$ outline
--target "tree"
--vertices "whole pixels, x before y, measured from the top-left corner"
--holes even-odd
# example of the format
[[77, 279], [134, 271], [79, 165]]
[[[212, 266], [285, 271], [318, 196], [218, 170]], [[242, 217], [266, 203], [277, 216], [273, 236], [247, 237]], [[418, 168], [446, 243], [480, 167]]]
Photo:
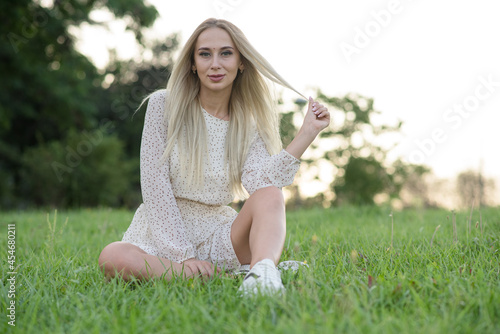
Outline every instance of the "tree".
[[[317, 159], [302, 159], [308, 170], [315, 169], [319, 174], [321, 160], [326, 161], [333, 165], [336, 172], [333, 181], [330, 185], [330, 189], [334, 194], [332, 203], [337, 205], [344, 204], [365, 205], [374, 204], [375, 196], [384, 193], [389, 199], [398, 198], [410, 174], [421, 176], [430, 171], [426, 167], [407, 164], [400, 160], [388, 164], [387, 159], [388, 149], [375, 144], [377, 139], [386, 134], [400, 132], [402, 121], [393, 126], [383, 125], [374, 125], [372, 117], [380, 112], [374, 109], [373, 100], [356, 94], [348, 94], [343, 97], [329, 97], [318, 91], [318, 98], [329, 107], [333, 117], [332, 125], [321, 133], [318, 142], [311, 147], [312, 155], [321, 158]], [[293, 113], [285, 113], [282, 117], [281, 132], [284, 143], [295, 134], [297, 130], [293, 122]], [[299, 189], [292, 189], [292, 201], [312, 204], [311, 199], [305, 201], [299, 197]], [[328, 194], [321, 193], [314, 199], [324, 204]], [[299, 101], [299, 108], [304, 105]], [[319, 178], [318, 173], [314, 178]]]
[[137, 63], [133, 60], [121, 61], [113, 60], [107, 70], [107, 75], [114, 78], [109, 87], [104, 91], [104, 95], [101, 100], [101, 104], [110, 107], [100, 113], [112, 130], [123, 143], [126, 156], [130, 163], [130, 190], [123, 204], [135, 208], [140, 202], [140, 173], [139, 164], [140, 146], [145, 114], [146, 103], [142, 104], [144, 98], [155, 91], [166, 87], [173, 65], [173, 53], [178, 46], [178, 37], [174, 34], [161, 41], [147, 41], [145, 48], [153, 51], [153, 59]]
[[495, 190], [495, 183], [493, 179], [486, 178], [479, 172], [469, 170], [461, 173], [457, 176], [456, 182], [456, 186], [460, 201], [461, 207], [469, 207], [473, 205], [482, 207], [490, 205], [490, 194]]
[[[126, 19], [128, 29], [134, 33], [138, 42], [143, 43], [144, 39], [141, 30], [154, 22], [158, 14], [155, 8], [137, 0], [74, 0], [56, 1], [49, 7], [43, 7], [39, 1], [21, 0], [14, 2], [1, 2], [0, 7], [3, 17], [0, 23], [1, 38], [0, 47], [0, 74], [2, 78], [2, 86], [0, 90], [0, 174], [3, 181], [0, 185], [0, 206], [12, 207], [21, 202], [27, 204], [33, 190], [25, 180], [31, 173], [32, 164], [26, 164], [33, 156], [41, 159], [48, 156], [41, 153], [53, 144], [62, 141], [70, 142], [70, 132], [90, 131], [99, 128], [100, 114], [109, 107], [101, 104], [99, 98], [106, 94], [102, 86], [106, 73], [100, 73], [89, 60], [75, 49], [75, 38], [70, 32], [70, 27], [78, 26], [83, 23], [99, 24], [91, 20], [90, 13], [96, 9], [107, 9], [117, 18]], [[42, 160], [39, 164], [49, 165], [56, 161]], [[116, 162], [116, 168], [120, 168], [120, 159]], [[41, 151], [35, 154], [36, 147]], [[110, 134], [103, 132], [105, 136]]]

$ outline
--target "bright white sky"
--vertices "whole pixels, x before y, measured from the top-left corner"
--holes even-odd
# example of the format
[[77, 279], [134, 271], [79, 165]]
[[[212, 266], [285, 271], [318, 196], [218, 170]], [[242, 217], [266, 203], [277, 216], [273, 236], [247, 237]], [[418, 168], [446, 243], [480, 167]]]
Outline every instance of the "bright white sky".
[[[250, 41], [293, 86], [310, 96], [317, 87], [329, 96], [340, 96], [351, 91], [375, 99], [375, 108], [381, 111], [384, 123], [393, 124], [399, 119], [404, 121], [403, 134], [392, 156], [399, 156], [408, 161], [421, 162], [431, 167], [438, 177], [452, 177], [466, 169], [479, 169], [482, 160], [483, 171], [487, 176], [497, 178], [497, 188], [500, 184], [500, 31], [500, 2], [496, 0], [442, 0], [438, 1], [422, 0], [368, 0], [346, 1], [307, 0], [210, 0], [174, 1], [148, 0], [160, 11], [160, 17], [149, 34], [158, 38], [178, 31], [182, 44], [202, 21], [210, 17], [225, 18], [241, 28]], [[123, 26], [117, 23], [113, 33], [106, 38], [101, 32], [98, 40], [90, 33], [84, 34], [81, 46], [85, 53], [93, 55], [97, 64], [105, 62], [105, 50], [116, 45], [124, 56], [132, 54], [131, 37], [122, 43], [116, 35]], [[342, 46], [351, 51], [350, 55], [342, 50]], [[293, 93], [287, 93], [290, 98], [297, 98]], [[416, 142], [425, 143], [420, 149]], [[363, 38], [360, 31], [367, 33]]]

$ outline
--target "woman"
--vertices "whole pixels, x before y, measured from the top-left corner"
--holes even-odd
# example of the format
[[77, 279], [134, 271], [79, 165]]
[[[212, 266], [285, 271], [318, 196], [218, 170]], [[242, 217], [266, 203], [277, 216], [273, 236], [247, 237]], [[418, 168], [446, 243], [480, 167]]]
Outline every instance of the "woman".
[[[240, 289], [244, 293], [272, 293], [284, 291], [280, 275], [276, 267], [282, 252], [286, 233], [285, 207], [281, 187], [291, 184], [300, 164], [300, 157], [322, 129], [329, 125], [330, 117], [328, 110], [310, 98], [308, 109], [301, 130], [286, 149], [282, 151], [278, 128], [279, 120], [268, 88], [263, 76], [295, 91], [250, 44], [238, 28], [224, 20], [208, 19], [197, 28], [184, 47], [174, 68], [166, 89], [153, 93], [149, 98], [141, 144], [141, 181], [143, 200], [122, 240], [106, 246], [99, 257], [99, 263], [108, 278], [119, 275], [125, 279], [149, 279], [155, 277], [170, 279], [175, 276], [190, 277], [194, 276], [211, 277], [224, 270], [233, 270], [249, 263], [250, 269]], [[245, 195], [245, 189], [249, 195], [239, 214], [227, 205], [238, 195]]]

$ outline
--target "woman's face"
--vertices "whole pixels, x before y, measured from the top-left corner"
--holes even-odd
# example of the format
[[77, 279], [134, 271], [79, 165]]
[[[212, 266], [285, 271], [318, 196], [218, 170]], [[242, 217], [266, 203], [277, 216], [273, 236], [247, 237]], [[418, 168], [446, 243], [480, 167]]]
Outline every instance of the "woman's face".
[[237, 75], [238, 70], [243, 69], [243, 65], [240, 59], [240, 55], [233, 42], [229, 34], [224, 30], [220, 28], [210, 28], [203, 31], [199, 36], [196, 43], [194, 53], [194, 64], [192, 69], [197, 71], [201, 86], [200, 90], [209, 90], [206, 92], [221, 92], [226, 91], [231, 92], [233, 82]]

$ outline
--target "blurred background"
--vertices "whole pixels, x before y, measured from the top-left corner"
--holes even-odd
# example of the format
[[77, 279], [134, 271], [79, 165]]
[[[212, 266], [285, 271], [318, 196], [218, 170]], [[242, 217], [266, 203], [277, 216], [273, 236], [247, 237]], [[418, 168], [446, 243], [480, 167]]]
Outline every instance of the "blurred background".
[[[196, 27], [208, 17], [226, 18], [242, 29], [250, 41], [295, 88], [328, 104], [333, 116], [332, 126], [322, 133], [305, 155], [295, 184], [285, 189], [289, 208], [340, 205], [389, 205], [395, 209], [410, 207], [443, 207], [451, 209], [500, 205], [500, 156], [498, 146], [500, 142], [500, 84], [499, 3], [495, 1], [424, 1], [396, 0], [322, 1], [200, 0], [196, 1], [82, 0], [20, 0], [1, 2], [0, 42], [0, 210], [40, 207], [73, 207], [114, 206], [134, 208], [141, 202], [139, 175], [139, 152], [145, 107], [136, 111], [146, 94], [165, 87], [178, 51]], [[275, 86], [282, 116], [281, 133], [285, 146], [300, 127], [305, 102], [294, 93]]]

